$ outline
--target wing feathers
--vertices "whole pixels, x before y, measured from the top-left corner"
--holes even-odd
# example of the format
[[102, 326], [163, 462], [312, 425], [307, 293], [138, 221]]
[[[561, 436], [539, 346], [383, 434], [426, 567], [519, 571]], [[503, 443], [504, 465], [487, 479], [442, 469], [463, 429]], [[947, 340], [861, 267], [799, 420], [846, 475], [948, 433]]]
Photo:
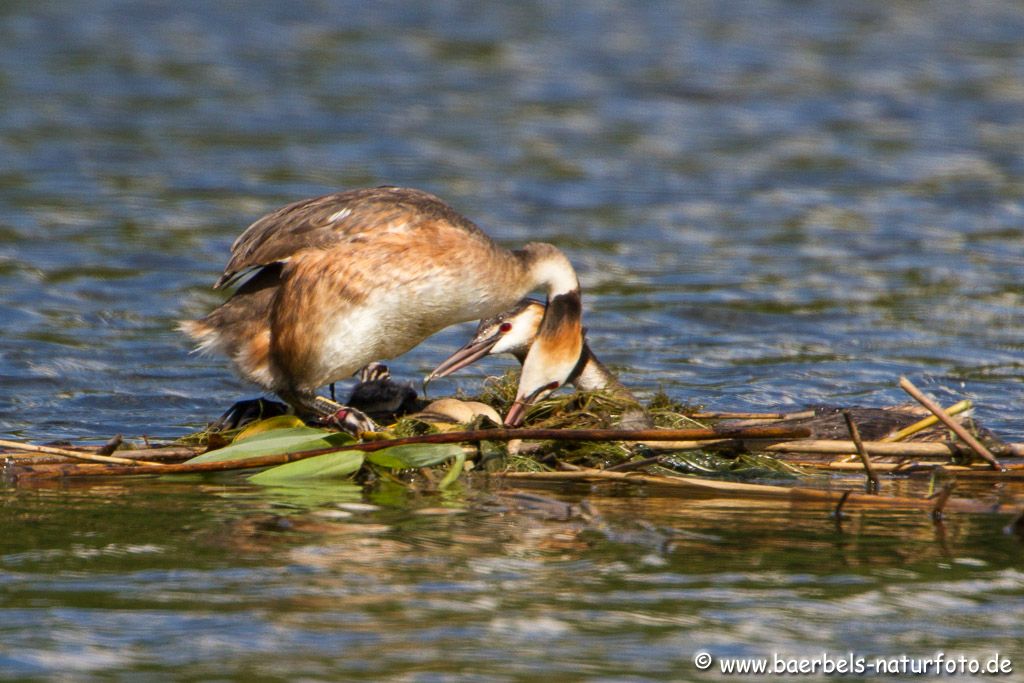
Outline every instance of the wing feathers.
[[482, 231], [435, 196], [418, 190], [390, 187], [381, 187], [342, 192], [292, 203], [261, 218], [251, 225], [232, 245], [232, 256], [214, 288], [229, 284], [250, 269], [276, 262], [285, 262], [295, 253], [309, 249], [325, 249], [341, 243], [363, 241], [369, 233], [414, 231], [425, 224], [444, 221], [467, 234], [488, 240]]

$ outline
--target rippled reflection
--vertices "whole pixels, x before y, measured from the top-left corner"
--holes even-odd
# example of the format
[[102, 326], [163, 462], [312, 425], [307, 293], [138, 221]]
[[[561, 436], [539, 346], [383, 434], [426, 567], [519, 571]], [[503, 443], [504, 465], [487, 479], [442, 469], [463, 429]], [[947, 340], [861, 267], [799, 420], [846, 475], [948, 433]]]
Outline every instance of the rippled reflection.
[[1013, 651], [1023, 634], [1018, 618], [1024, 587], [1020, 543], [1001, 533], [1001, 519], [959, 515], [937, 527], [921, 512], [855, 510], [838, 526], [827, 508], [704, 499], [578, 495], [559, 500], [542, 491], [468, 490], [448, 500], [383, 489], [364, 500], [345, 487], [332, 493], [325, 487], [305, 500], [224, 482], [213, 486], [150, 482], [7, 494], [0, 501], [13, 524], [0, 559], [0, 631], [4, 669], [25, 677], [48, 670], [65, 657], [80, 674], [136, 667], [201, 677], [227, 672], [268, 676], [468, 675], [503, 678], [535, 671], [599, 671], [611, 676], [656, 676], [689, 671], [689, 658], [698, 647], [724, 655], [814, 648], [875, 654], [957, 649], [964, 652]]

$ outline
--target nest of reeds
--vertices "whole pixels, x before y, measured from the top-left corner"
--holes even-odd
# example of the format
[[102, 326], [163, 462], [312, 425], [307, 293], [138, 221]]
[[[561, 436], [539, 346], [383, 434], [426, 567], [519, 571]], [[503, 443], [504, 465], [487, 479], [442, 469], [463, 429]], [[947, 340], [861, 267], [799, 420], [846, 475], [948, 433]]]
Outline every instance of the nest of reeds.
[[[659, 392], [644, 406], [622, 392], [587, 392], [552, 396], [531, 407], [524, 428], [508, 429], [487, 420], [500, 420], [513, 401], [517, 380], [514, 372], [486, 381], [477, 406], [484, 409], [468, 425], [465, 420], [435, 421], [428, 411], [394, 420], [383, 433], [366, 434], [358, 441], [349, 435], [297, 424], [294, 416], [280, 415], [247, 426], [234, 440], [232, 432], [202, 432], [163, 446], [131, 446], [118, 439], [102, 447], [37, 445], [0, 441], [0, 476], [18, 483], [93, 476], [201, 474], [234, 471], [261, 485], [307, 486], [310, 481], [341, 478], [367, 485], [386, 479], [429, 491], [445, 489], [470, 470], [493, 472], [496, 479], [517, 485], [586, 484], [653, 487], [685, 496], [693, 493], [822, 502], [834, 506], [833, 517], [840, 520], [843, 505], [925, 508], [938, 520], [945, 510], [1020, 512], [1016, 508], [950, 496], [957, 480], [1024, 481], [1024, 444], [1003, 443], [965, 417], [969, 400], [943, 410], [903, 377], [899, 384], [932, 415], [921, 421], [919, 410], [821, 407], [796, 413], [715, 413], [680, 404]], [[934, 498], [880, 495], [881, 476], [926, 476], [932, 486], [949, 479]], [[779, 481], [754, 481], [826, 475], [827, 487]], [[854, 493], [862, 476], [869, 495]]]
[[[534, 429], [570, 430], [656, 428], [674, 429], [707, 428], [709, 423], [688, 416], [701, 408], [674, 401], [660, 390], [645, 405], [633, 398], [614, 391], [578, 391], [552, 395], [535, 403], [527, 412], [525, 426]], [[488, 470], [517, 471], [543, 471], [566, 467], [594, 469], [613, 469], [655, 454], [643, 443], [612, 441], [554, 441], [540, 440], [528, 442], [487, 442], [481, 449], [481, 461]], [[791, 477], [799, 471], [773, 456], [716, 452], [702, 449], [682, 451], [662, 458], [655, 470], [663, 473], [690, 474], [728, 478], [762, 478]], [[513, 369], [501, 375], [487, 378], [479, 395], [458, 398], [486, 403], [500, 414], [506, 414], [515, 398], [519, 374]], [[387, 429], [389, 434], [405, 437], [441, 431], [452, 427], [423, 419], [419, 414], [401, 417]], [[460, 425], [460, 428], [481, 428], [487, 424]]]

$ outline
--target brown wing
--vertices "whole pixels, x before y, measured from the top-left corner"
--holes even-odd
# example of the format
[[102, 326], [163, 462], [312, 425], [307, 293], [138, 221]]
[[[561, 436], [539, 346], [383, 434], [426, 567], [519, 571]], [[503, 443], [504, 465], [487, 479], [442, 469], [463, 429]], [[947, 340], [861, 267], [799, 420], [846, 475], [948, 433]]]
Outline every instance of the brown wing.
[[287, 260], [295, 253], [308, 249], [325, 249], [335, 244], [365, 240], [370, 232], [377, 230], [413, 230], [424, 224], [442, 220], [469, 234], [487, 239], [480, 229], [434, 195], [414, 189], [391, 187], [380, 187], [347, 191], [292, 203], [261, 218], [246, 229], [232, 244], [232, 256], [214, 288], [223, 287], [253, 268]]

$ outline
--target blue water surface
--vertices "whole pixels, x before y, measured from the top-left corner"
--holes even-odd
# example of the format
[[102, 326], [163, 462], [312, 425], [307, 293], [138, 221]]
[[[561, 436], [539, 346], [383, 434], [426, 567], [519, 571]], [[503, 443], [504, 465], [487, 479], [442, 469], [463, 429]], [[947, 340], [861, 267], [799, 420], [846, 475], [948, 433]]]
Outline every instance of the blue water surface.
[[[292, 200], [353, 187], [396, 183], [436, 192], [508, 247], [540, 239], [562, 246], [580, 272], [590, 344], [644, 398], [662, 390], [678, 401], [721, 410], [778, 410], [823, 403], [880, 406], [907, 401], [896, 380], [903, 374], [946, 404], [970, 397], [981, 422], [1006, 441], [1024, 440], [1024, 96], [1024, 8], [1011, 1], [720, 2], [208, 2], [12, 0], [0, 7], [0, 436], [39, 441], [178, 436], [198, 429], [238, 398], [256, 394], [220, 360], [193, 355], [176, 321], [201, 315], [221, 301], [212, 290], [235, 236], [257, 217]], [[0, 678], [15, 680], [345, 680], [672, 679], [697, 677], [689, 657], [701, 647], [718, 656], [857, 651], [866, 654], [1015, 651], [1021, 661], [1020, 543], [1002, 532], [1006, 517], [963, 516], [937, 528], [921, 513], [864, 513], [839, 530], [824, 510], [592, 494], [608, 525], [543, 520], [501, 508], [470, 489], [443, 500], [377, 493], [368, 512], [338, 506], [366, 502], [361, 491], [335, 490], [311, 502], [231, 483], [132, 483], [0, 490]], [[467, 338], [469, 325], [442, 332], [390, 365], [398, 377], [418, 379]], [[473, 392], [510, 362], [492, 358], [431, 390]], [[1004, 489], [986, 492], [1012, 504], [1021, 494]]]

